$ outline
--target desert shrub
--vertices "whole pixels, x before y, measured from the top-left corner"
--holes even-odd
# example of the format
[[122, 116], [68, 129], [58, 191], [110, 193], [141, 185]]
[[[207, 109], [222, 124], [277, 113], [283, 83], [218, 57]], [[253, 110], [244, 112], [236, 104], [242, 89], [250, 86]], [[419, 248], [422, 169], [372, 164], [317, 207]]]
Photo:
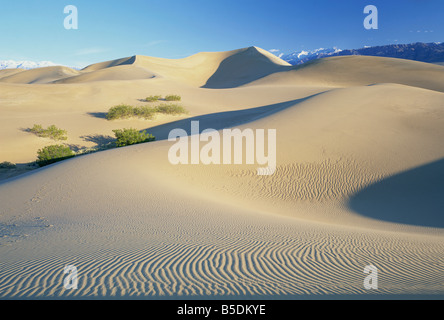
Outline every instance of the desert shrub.
[[181, 96], [177, 95], [167, 95], [165, 98], [166, 101], [181, 101]]
[[36, 124], [32, 127], [34, 128], [29, 129], [29, 133], [30, 132], [40, 137], [42, 137], [44, 134], [45, 129], [44, 129], [42, 125], [38, 125]]
[[69, 147], [62, 145], [53, 145], [51, 146], [47, 146], [42, 149], [38, 150], [37, 155], [38, 155], [37, 160], [38, 165], [42, 167], [47, 165], [61, 161], [75, 156], [75, 154]]
[[153, 119], [156, 113], [159, 113], [171, 115], [187, 114], [189, 112], [182, 107], [176, 104], [168, 104], [164, 103], [154, 108], [146, 106], [134, 107], [127, 105], [121, 104], [123, 105], [116, 106], [110, 109], [106, 117], [109, 120], [123, 119], [127, 119], [132, 117], [143, 118], [149, 120]]
[[16, 167], [16, 165], [10, 162], [5, 161], [5, 162], [0, 163], [0, 169], [15, 169]]
[[55, 125], [50, 125], [46, 130], [47, 135], [48, 133], [48, 137], [54, 140], [67, 140], [67, 131], [62, 129], [57, 128]]
[[116, 144], [117, 147], [122, 147], [137, 144], [154, 141], [155, 137], [150, 134], [146, 133], [146, 131], [141, 132], [136, 129], [131, 128], [129, 129], [123, 129], [113, 130], [117, 139]]
[[37, 125], [37, 124], [32, 128], [28, 131], [40, 137], [45, 138], [50, 138], [57, 141], [60, 140], [67, 140], [67, 131], [62, 129], [57, 128], [55, 125], [51, 125], [46, 129], [44, 129], [42, 125]]
[[142, 107], [137, 107], [133, 109], [133, 115], [137, 117], [147, 119], [145, 120], [153, 119], [156, 112], [156, 109], [150, 107], [144, 106]]
[[130, 118], [134, 116], [134, 108], [131, 106], [123, 104], [119, 105], [111, 108], [108, 113], [106, 117], [108, 120], [112, 120]]
[[186, 109], [179, 105], [175, 104], [162, 104], [156, 107], [156, 112], [164, 114], [173, 115], [187, 114], [188, 112]]
[[146, 98], [146, 101], [149, 102], [156, 102], [160, 100], [161, 98], [162, 100], [162, 96], [156, 95], [154, 96], [150, 96]]

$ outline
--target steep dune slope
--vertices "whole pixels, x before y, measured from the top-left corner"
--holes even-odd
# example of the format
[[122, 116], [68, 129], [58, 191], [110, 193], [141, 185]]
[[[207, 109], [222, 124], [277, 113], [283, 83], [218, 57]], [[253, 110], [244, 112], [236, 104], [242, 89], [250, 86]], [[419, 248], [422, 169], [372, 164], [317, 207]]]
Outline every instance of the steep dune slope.
[[211, 76], [203, 87], [206, 88], [228, 88], [237, 87], [264, 77], [274, 73], [288, 70], [291, 68], [289, 64], [266, 51], [256, 47], [251, 47], [244, 51], [235, 54], [228, 57], [221, 62], [216, 72]]
[[133, 65], [134, 64], [136, 60], [136, 56], [132, 56], [134, 57], [129, 57], [118, 59], [102, 62], [93, 64], [88, 66], [81, 70], [84, 72], [87, 73], [109, 68], [117, 66], [129, 65]]
[[176, 80], [187, 84], [206, 88], [235, 87], [255, 80], [266, 75], [279, 71], [290, 68], [289, 64], [266, 51], [256, 47], [250, 47], [238, 50], [223, 52], [206, 52], [197, 54], [183, 59], [173, 60], [138, 56], [135, 63], [148, 69], [168, 79]]

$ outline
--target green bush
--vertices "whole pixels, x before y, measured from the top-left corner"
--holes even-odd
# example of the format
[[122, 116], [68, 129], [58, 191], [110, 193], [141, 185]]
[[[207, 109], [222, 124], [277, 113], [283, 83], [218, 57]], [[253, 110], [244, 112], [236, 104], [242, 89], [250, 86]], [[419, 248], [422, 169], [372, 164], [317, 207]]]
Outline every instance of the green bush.
[[169, 95], [165, 97], [165, 100], [168, 101], [181, 101], [181, 96], [177, 95]]
[[133, 109], [133, 115], [139, 118], [143, 118], [147, 120], [149, 120], [153, 119], [156, 112], [156, 109], [150, 107], [144, 106], [142, 107], [137, 107]]
[[38, 125], [36, 124], [32, 127], [34, 128], [29, 129], [29, 133], [30, 132], [40, 137], [43, 137], [45, 134], [45, 130], [42, 125]]
[[53, 145], [51, 146], [45, 147], [42, 149], [38, 150], [37, 155], [38, 155], [37, 160], [38, 165], [42, 167], [47, 165], [61, 161], [75, 156], [75, 154], [69, 147], [62, 145]]
[[123, 105], [116, 106], [110, 109], [106, 117], [109, 120], [124, 119], [133, 118], [131, 117], [143, 118], [147, 120], [153, 119], [156, 113], [160, 113], [164, 114], [173, 115], [187, 114], [189, 112], [182, 107], [176, 104], [168, 104], [164, 103], [154, 108], [146, 106], [138, 107], [134, 107], [127, 105]]
[[0, 169], [15, 169], [16, 167], [16, 165], [10, 162], [5, 161], [5, 162], [0, 163]]
[[131, 106], [123, 104], [119, 105], [111, 108], [108, 113], [106, 117], [109, 120], [123, 119], [130, 118], [134, 116], [134, 108]]
[[162, 100], [162, 96], [157, 95], [155, 96], [150, 96], [146, 98], [146, 101], [149, 102], [156, 102], [160, 100], [161, 98]]
[[63, 140], [63, 141], [68, 139], [67, 136], [67, 131], [62, 129], [57, 128], [55, 125], [52, 125], [47, 128], [46, 132], [48, 135], [48, 137], [54, 140]]
[[154, 141], [155, 137], [150, 134], [147, 134], [146, 131], [141, 132], [136, 129], [130, 128], [131, 129], [113, 130], [117, 139], [116, 144], [117, 147], [122, 147], [137, 144]]
[[59, 140], [62, 141], [67, 140], [67, 131], [62, 129], [57, 128], [55, 125], [51, 125], [46, 129], [44, 129], [42, 125], [37, 125], [37, 124], [32, 128], [28, 131], [40, 137], [45, 138], [50, 138], [57, 141]]
[[187, 114], [189, 112], [181, 106], [176, 104], [162, 104], [156, 107], [156, 112], [164, 114], [173, 115]]

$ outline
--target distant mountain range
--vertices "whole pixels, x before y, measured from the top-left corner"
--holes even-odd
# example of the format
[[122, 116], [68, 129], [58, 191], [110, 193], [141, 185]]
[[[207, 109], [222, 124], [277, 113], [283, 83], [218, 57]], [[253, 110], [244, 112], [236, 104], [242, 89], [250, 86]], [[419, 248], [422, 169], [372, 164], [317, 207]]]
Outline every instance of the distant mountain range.
[[433, 63], [440, 62], [444, 62], [444, 43], [438, 42], [433, 43], [398, 44], [372, 47], [366, 47], [361, 49], [343, 50], [336, 48], [324, 49], [324, 48], [308, 51], [295, 52], [290, 54], [285, 54], [279, 57], [293, 65], [299, 65], [309, 61], [332, 56], [343, 56], [354, 55], [375, 56], [397, 58]]
[[342, 52], [342, 50], [335, 47], [333, 48], [326, 48], [328, 49], [321, 48], [311, 51], [304, 51], [296, 52], [288, 54], [281, 55], [280, 58], [288, 62], [293, 65], [299, 65], [307, 62], [312, 60], [319, 59], [325, 57], [334, 55], [338, 53]]

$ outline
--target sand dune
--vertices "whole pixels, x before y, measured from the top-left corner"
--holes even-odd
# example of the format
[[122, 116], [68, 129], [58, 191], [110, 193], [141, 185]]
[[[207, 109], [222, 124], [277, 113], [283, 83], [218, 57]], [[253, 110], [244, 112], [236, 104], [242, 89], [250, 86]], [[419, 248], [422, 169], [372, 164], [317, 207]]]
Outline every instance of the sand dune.
[[0, 78], [1, 78], [9, 76], [20, 73], [21, 72], [25, 71], [24, 69], [20, 69], [16, 68], [18, 69], [6, 69], [0, 70]]
[[78, 72], [65, 67], [53, 67], [36, 69], [24, 72], [22, 76], [3, 78], [3, 82], [28, 84], [33, 83], [47, 83], [51, 82], [62, 83], [73, 83], [112, 80], [130, 80], [152, 78], [154, 74], [164, 78], [181, 82], [192, 86], [219, 87], [235, 87], [278, 71], [289, 69], [291, 65], [264, 50], [256, 47], [250, 47], [233, 51], [216, 53], [201, 53], [182, 59], [167, 59], [139, 56], [130, 57], [94, 64], [87, 67]]
[[266, 51], [256, 47], [250, 47], [242, 49], [226, 52], [214, 53], [201, 53], [182, 59], [173, 60], [136, 56], [135, 64], [143, 67], [156, 73], [165, 78], [181, 82], [189, 85], [210, 88], [219, 88], [236, 87], [246, 82], [250, 82], [269, 74], [290, 68], [289, 64]]
[[84, 83], [96, 81], [128, 80], [149, 79], [154, 78], [155, 74], [141, 68], [134, 66], [124, 65], [120, 65], [105, 69], [100, 69], [100, 70], [75, 76], [59, 80], [53, 82], [57, 84], [62, 83], [66, 84], [75, 83]]
[[343, 87], [368, 85], [380, 83], [395, 83], [443, 92], [443, 70], [441, 66], [409, 60], [377, 57], [361, 56], [332, 57], [318, 60], [299, 66], [294, 67], [265, 50], [255, 47], [250, 47], [233, 51], [212, 53], [201, 53], [182, 59], [166, 59], [141, 56], [134, 56], [91, 65], [79, 71], [64, 67], [52, 67], [30, 70], [21, 72], [9, 70], [4, 70], [0, 75], [0, 82], [28, 84], [37, 83], [86, 83], [94, 81], [151, 79], [158, 77], [187, 85], [213, 89], [234, 88], [245, 85], [290, 85]]
[[[132, 126], [154, 134], [158, 141], [79, 157], [0, 182], [0, 298], [222, 298], [335, 298], [341, 296], [366, 297], [369, 293], [381, 298], [402, 297], [442, 297], [444, 290], [443, 202], [442, 163], [444, 156], [444, 117], [443, 68], [426, 64], [373, 57], [346, 57], [327, 59], [299, 68], [289, 66], [260, 48], [254, 47], [227, 52], [198, 54], [185, 59], [173, 60], [137, 56], [91, 65], [73, 76], [51, 84], [0, 83], [0, 131], [5, 139], [1, 141], [0, 160], [32, 161], [38, 148], [52, 143], [22, 131], [37, 121], [69, 129], [69, 144], [88, 145], [112, 134], [113, 129]], [[273, 176], [257, 176], [257, 165], [171, 165], [167, 153], [174, 142], [166, 141], [170, 130], [181, 127], [189, 132], [191, 121], [200, 121], [200, 129], [277, 129], [277, 170]], [[111, 105], [123, 102], [144, 106], [140, 100], [149, 95], [179, 93], [191, 115], [180, 117], [162, 117], [152, 121], [129, 119], [110, 123], [102, 117]], [[372, 263], [381, 272], [379, 289], [370, 293], [363, 287], [364, 267]], [[63, 289], [63, 267], [74, 264], [79, 270], [79, 290]], [[23, 75], [22, 80], [53, 81], [46, 70]]]
[[400, 84], [444, 92], [444, 79], [442, 66], [420, 62], [400, 59], [363, 56], [345, 56], [343, 57], [332, 57], [313, 61], [298, 67], [294, 67], [292, 71], [286, 72], [274, 73], [265, 78], [253, 83], [253, 85], [265, 84], [274, 85], [317, 85], [341, 87], [370, 85], [380, 83], [395, 83]]
[[[206, 172], [208, 179], [198, 179], [196, 185], [207, 191], [215, 187], [215, 181], [222, 181], [216, 190], [247, 201], [248, 207], [267, 208], [272, 211], [278, 207], [281, 214], [332, 222], [343, 220], [339, 216], [321, 213], [294, 213], [295, 205], [334, 201], [345, 202], [355, 193], [371, 184], [396, 174], [444, 158], [444, 145], [441, 138], [444, 134], [442, 123], [444, 112], [442, 105], [443, 93], [393, 84], [375, 86], [338, 89], [314, 95], [306, 99], [295, 100], [284, 103], [235, 112], [218, 113], [190, 118], [155, 127], [149, 130], [160, 138], [166, 138], [167, 133], [174, 128], [182, 128], [189, 131], [191, 121], [199, 120], [201, 129], [228, 127], [250, 128], [254, 130], [278, 128], [279, 137], [277, 144], [279, 164], [276, 173], [270, 177], [257, 176], [255, 167]], [[187, 171], [188, 185], [204, 168], [191, 166]], [[347, 214], [345, 224], [356, 218]], [[419, 101], [428, 101], [426, 106]]]
[[0, 78], [0, 82], [11, 83], [26, 84], [30, 84], [47, 83], [58, 80], [75, 76], [79, 74], [79, 72], [75, 70], [65, 67], [55, 66], [57, 67], [48, 67], [42, 68], [23, 71], [18, 73], [14, 73], [8, 76]]
[[207, 81], [203, 88], [226, 88], [237, 87], [242, 85], [264, 77], [270, 74], [282, 71], [287, 71], [291, 65], [273, 55], [259, 48], [253, 47], [241, 52], [237, 53], [223, 60], [220, 64], [217, 70]]
[[136, 56], [132, 56], [134, 57], [129, 57], [120, 59], [112, 60], [104, 62], [93, 64], [86, 67], [81, 71], [85, 72], [91, 72], [109, 68], [117, 66], [130, 65], [134, 64], [136, 60]]

